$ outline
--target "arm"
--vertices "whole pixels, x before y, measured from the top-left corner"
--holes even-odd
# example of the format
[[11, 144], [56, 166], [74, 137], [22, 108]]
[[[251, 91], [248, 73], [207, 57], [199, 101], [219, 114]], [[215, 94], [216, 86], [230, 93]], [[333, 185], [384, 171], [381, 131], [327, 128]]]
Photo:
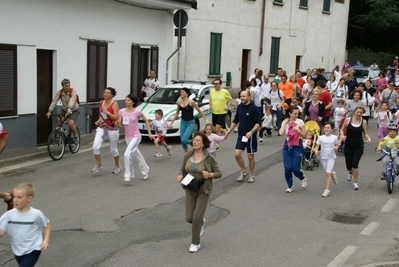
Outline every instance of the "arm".
[[346, 118], [341, 128], [340, 132], [341, 138], [341, 142], [345, 142], [346, 138], [346, 135], [345, 137], [344, 132], [350, 119], [351, 118]]
[[53, 110], [56, 105], [60, 99], [59, 95], [60, 93], [60, 89], [55, 95], [52, 102], [51, 103], [48, 109], [48, 113], [47, 111], [46, 115], [48, 119], [50, 117]]
[[255, 95], [254, 91], [251, 91], [250, 93], [250, 97], [253, 102], [254, 100], [254, 93]]
[[191, 101], [191, 105], [199, 112], [207, 124], [209, 122], [208, 120], [201, 109], [200, 109], [195, 101], [191, 100], [189, 101]]
[[184, 157], [181, 168], [177, 177], [176, 181], [179, 183], [181, 182], [181, 181], [187, 173], [185, 171], [185, 166], [188, 158], [186, 157], [187, 153]]
[[319, 155], [319, 149], [320, 145], [318, 144], [316, 144], [315, 151], [315, 155]]
[[232, 99], [230, 95], [230, 98], [228, 102], [226, 108], [225, 106], [225, 110], [229, 110], [227, 109], [231, 106], [232, 102]]
[[169, 128], [172, 128], [174, 122], [178, 116], [180, 110], [179, 109], [179, 104], [177, 104], [177, 106], [175, 114], [173, 117], [173, 118], [170, 124], [169, 123]]
[[154, 138], [151, 132], [151, 127], [149, 122], [145, 116], [144, 114], [140, 114], [142, 115], [140, 116], [143, 120], [146, 125], [147, 131], [148, 131], [148, 135], [151, 140], [155, 139]]
[[282, 135], [285, 133], [285, 129], [289, 119], [287, 118], [285, 119], [284, 119], [279, 130], [279, 134]]
[[8, 142], [8, 136], [7, 134], [2, 138], [0, 140], [0, 154], [2, 153], [6, 146]]
[[214, 179], [221, 178], [222, 176], [222, 174], [220, 170], [217, 162], [215, 158], [213, 157], [207, 157], [207, 160], [212, 170], [210, 171], [212, 172], [204, 171], [202, 172], [204, 179]]
[[113, 121], [117, 121], [119, 118], [119, 106], [117, 102], [115, 101], [113, 104], [112, 108], [113, 110], [113, 114], [109, 113], [111, 112], [105, 111], [108, 113], [106, 113], [108, 117], [112, 119]]
[[49, 244], [50, 237], [51, 231], [51, 226], [49, 222], [45, 228], [44, 226], [44, 236], [43, 241], [41, 245], [41, 249], [44, 250], [46, 250], [48, 248]]
[[365, 120], [363, 120], [363, 135], [366, 140], [368, 145], [371, 143], [371, 140], [368, 134], [367, 129], [367, 121]]

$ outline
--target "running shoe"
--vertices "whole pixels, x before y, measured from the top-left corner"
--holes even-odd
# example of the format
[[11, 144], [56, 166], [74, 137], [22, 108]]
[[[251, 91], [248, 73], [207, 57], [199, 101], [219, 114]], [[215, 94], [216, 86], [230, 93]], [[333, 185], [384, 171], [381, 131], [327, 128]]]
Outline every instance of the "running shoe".
[[103, 168], [103, 164], [101, 163], [97, 165], [90, 171], [96, 173], [97, 172]]
[[157, 153], [153, 156], [156, 157], [161, 157], [163, 155], [159, 152], [155, 152]]
[[328, 189], [324, 190], [323, 194], [322, 192], [322, 197], [328, 197], [330, 194], [330, 190], [326, 190]]
[[148, 170], [147, 174], [143, 175], [143, 179], [145, 180], [148, 179], [149, 175], [149, 171]]
[[246, 178], [248, 174], [247, 172], [245, 173], [241, 172], [239, 177], [237, 179], [238, 182], [243, 182], [244, 178]]
[[353, 176], [353, 174], [349, 172], [347, 176], [347, 181], [351, 181]]
[[169, 156], [172, 154], [171, 151], [171, 146], [168, 146], [166, 149]]
[[75, 137], [74, 140], [74, 144], [77, 145], [78, 145], [80, 141], [79, 137]]
[[286, 191], [286, 193], [290, 193], [294, 191], [294, 187], [292, 186], [291, 188], [287, 188]]
[[385, 175], [385, 173], [382, 173], [380, 177], [381, 180], [386, 180]]
[[131, 181], [131, 178], [130, 177], [126, 177], [125, 176], [124, 181], [129, 182]]
[[336, 172], [334, 170], [332, 173], [332, 180], [334, 184], [338, 184], [338, 180], [336, 176]]
[[254, 183], [255, 181], [255, 179], [253, 175], [251, 175], [248, 180], [247, 182], [250, 183]]
[[307, 186], [307, 179], [305, 176], [305, 178], [301, 180], [301, 187], [304, 188]]
[[120, 164], [119, 164], [115, 166], [113, 172], [111, 173], [116, 174], [120, 173], [121, 169], [122, 169], [122, 165]]
[[261, 139], [260, 137], [259, 142], [262, 143], [263, 141], [262, 137]]
[[200, 248], [200, 244], [197, 245], [191, 244], [189, 248], [189, 252], [194, 253], [198, 252], [198, 251]]
[[353, 190], [359, 190], [359, 187], [357, 183], [353, 183]]

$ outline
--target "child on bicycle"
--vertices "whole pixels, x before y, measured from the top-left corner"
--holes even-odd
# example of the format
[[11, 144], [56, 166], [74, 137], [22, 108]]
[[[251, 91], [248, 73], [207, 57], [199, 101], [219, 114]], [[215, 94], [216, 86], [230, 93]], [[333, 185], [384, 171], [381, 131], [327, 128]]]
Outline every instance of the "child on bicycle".
[[160, 143], [166, 148], [168, 155], [171, 155], [171, 146], [168, 146], [165, 140], [165, 138], [167, 130], [167, 124], [166, 120], [163, 119], [163, 112], [160, 108], [155, 111], [155, 120], [151, 121], [150, 125], [155, 127], [155, 131], [157, 136], [154, 140], [154, 144], [156, 149], [156, 153], [153, 157], [161, 157], [162, 155], [160, 152], [159, 143]]
[[[394, 148], [399, 150], [399, 136], [397, 136], [398, 131], [398, 127], [396, 124], [392, 123], [388, 125], [388, 136], [384, 137], [378, 145], [377, 151], [381, 151], [384, 147], [386, 150], [390, 150]], [[386, 170], [390, 160], [388, 155], [384, 155], [382, 159], [382, 169], [381, 180], [385, 180], [385, 170]], [[399, 168], [399, 157], [395, 157], [393, 160], [396, 166], [396, 169], [398, 172]]]

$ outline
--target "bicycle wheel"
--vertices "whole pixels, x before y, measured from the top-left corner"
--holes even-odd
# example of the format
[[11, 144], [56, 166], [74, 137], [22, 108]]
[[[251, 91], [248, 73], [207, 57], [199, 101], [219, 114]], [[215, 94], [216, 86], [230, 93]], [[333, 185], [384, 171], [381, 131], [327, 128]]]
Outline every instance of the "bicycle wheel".
[[65, 146], [63, 134], [61, 132], [57, 131], [53, 131], [48, 138], [47, 143], [47, 148], [49, 156], [54, 160], [58, 160], [62, 158], [64, 154], [65, 150]]
[[393, 183], [392, 174], [392, 170], [389, 170], [387, 174], [387, 185], [388, 193], [391, 194], [393, 190]]
[[75, 138], [74, 134], [70, 131], [68, 137], [68, 143], [70, 151], [73, 154], [77, 153], [80, 147], [80, 132], [78, 126], [77, 128], [76, 126], [77, 136], [79, 139], [79, 140], [78, 144], [75, 144]]

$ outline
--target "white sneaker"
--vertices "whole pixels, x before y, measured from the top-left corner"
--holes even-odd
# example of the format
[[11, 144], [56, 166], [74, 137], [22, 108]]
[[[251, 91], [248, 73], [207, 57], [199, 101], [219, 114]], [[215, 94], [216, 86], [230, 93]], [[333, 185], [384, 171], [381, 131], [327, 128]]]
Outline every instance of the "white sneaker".
[[357, 183], [353, 183], [353, 190], [359, 190], [359, 187]]
[[238, 128], [235, 128], [234, 131], [236, 134], [238, 130]]
[[156, 157], [161, 157], [163, 155], [159, 152], [155, 152], [157, 153], [153, 156]]
[[336, 176], [336, 172], [334, 170], [331, 174], [332, 176], [332, 180], [334, 184], [338, 184], [338, 180]]
[[149, 171], [148, 170], [147, 174], [143, 175], [143, 179], [145, 180], [148, 179], [149, 175]]
[[294, 191], [294, 187], [292, 186], [291, 188], [287, 188], [286, 191], [286, 193], [290, 193]]
[[194, 253], [198, 252], [198, 251], [200, 248], [200, 244], [197, 245], [191, 244], [189, 248], [189, 252]]
[[301, 187], [304, 188], [307, 186], [307, 178], [306, 177], [302, 180], [301, 181]]
[[200, 235], [201, 237], [203, 235], [205, 228], [206, 220], [207, 219], [203, 218], [203, 224], [201, 228]]
[[247, 177], [248, 173], [247, 172], [245, 173], [241, 172], [239, 177], [237, 179], [238, 182], [242, 182], [244, 179], [245, 178]]
[[126, 177], [125, 176], [124, 181], [129, 182], [131, 181], [131, 178], [130, 177]]
[[352, 173], [348, 173], [347, 177], [347, 181], [351, 181], [353, 176], [353, 174]]
[[262, 137], [261, 139], [260, 137], [259, 142], [261, 142], [262, 144], [263, 140]]
[[96, 173], [97, 172], [103, 168], [103, 164], [101, 163], [97, 165], [90, 171]]
[[325, 189], [321, 196], [324, 197], [328, 197], [330, 195], [330, 191], [326, 189], [326, 191]]
[[114, 169], [112, 173], [115, 174], [121, 173], [120, 172], [122, 168], [122, 165], [120, 164], [118, 164], [118, 165], [114, 167]]
[[254, 177], [255, 176], [251, 175], [248, 180], [247, 182], [250, 183], [254, 183], [255, 181]]
[[166, 149], [169, 156], [171, 155], [171, 146], [168, 146]]

